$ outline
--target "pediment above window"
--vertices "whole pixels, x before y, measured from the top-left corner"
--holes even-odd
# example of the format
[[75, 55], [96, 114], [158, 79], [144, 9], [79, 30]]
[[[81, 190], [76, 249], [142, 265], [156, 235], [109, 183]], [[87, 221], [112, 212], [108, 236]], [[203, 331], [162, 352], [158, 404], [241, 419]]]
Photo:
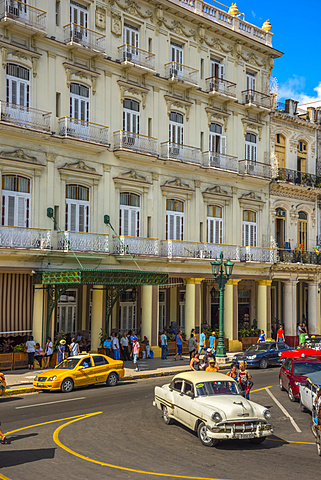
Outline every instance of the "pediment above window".
[[101, 177], [101, 175], [97, 173], [96, 169], [87, 165], [84, 161], [79, 161], [75, 163], [66, 164], [58, 169], [61, 177], [64, 180], [70, 179], [70, 177], [85, 179], [86, 181], [90, 181], [94, 184], [98, 184]]
[[149, 91], [149, 89], [144, 87], [127, 82], [120, 80], [117, 81], [117, 82], [120, 88], [120, 100], [122, 104], [126, 95], [127, 94], [135, 96], [133, 98], [137, 100], [142, 102], [142, 108], [144, 109], [146, 106], [146, 96]]
[[190, 199], [195, 190], [191, 188], [188, 184], [184, 183], [178, 178], [172, 181], [167, 181], [161, 186], [162, 194], [167, 197], [170, 195], [178, 195], [183, 198]]
[[71, 82], [77, 82], [85, 83], [87, 86], [92, 87], [92, 92], [94, 96], [96, 92], [96, 85], [97, 79], [100, 75], [100, 74], [92, 70], [76, 65], [71, 64], [64, 61], [63, 65], [65, 69], [66, 73], [66, 77], [67, 87], [69, 88]]
[[21, 149], [18, 149], [12, 152], [8, 152], [4, 151], [0, 152], [0, 169], [2, 166], [17, 167], [22, 167], [25, 169], [33, 170], [36, 175], [40, 174], [45, 165], [39, 163], [36, 157], [28, 155]]
[[7, 62], [18, 63], [32, 70], [33, 77], [37, 77], [37, 64], [38, 60], [41, 56], [41, 54], [16, 45], [11, 45], [6, 42], [0, 42], [2, 67], [6, 69]]
[[222, 189], [219, 185], [206, 189], [202, 194], [205, 203], [210, 203], [217, 202], [221, 204], [227, 205], [229, 204], [232, 197], [227, 191]]
[[242, 118], [243, 130], [243, 135], [245, 136], [247, 132], [258, 134], [259, 138], [259, 140], [261, 140], [263, 124], [259, 122], [257, 122], [247, 118]]
[[205, 110], [207, 114], [208, 125], [209, 127], [211, 123], [217, 122], [217, 121], [223, 125], [225, 131], [227, 128], [227, 124], [230, 114], [221, 111], [213, 108], [211, 107], [206, 107]]
[[183, 114], [185, 110], [186, 118], [186, 122], [187, 120], [188, 122], [189, 118], [190, 109], [193, 104], [194, 103], [172, 96], [168, 95], [164, 95], [165, 101], [166, 99], [167, 111], [167, 115], [169, 115], [172, 109], [177, 109], [177, 108], [182, 110]]
[[261, 197], [254, 192], [250, 192], [247, 194], [243, 194], [239, 199], [239, 200], [241, 207], [249, 207], [253, 208], [257, 210], [262, 210], [265, 203], [265, 201], [261, 199]]
[[139, 174], [136, 171], [132, 170], [131, 171], [120, 174], [116, 177], [113, 178], [115, 184], [115, 188], [118, 189], [129, 188], [133, 188], [139, 192], [148, 193], [149, 189], [152, 184], [143, 176]]

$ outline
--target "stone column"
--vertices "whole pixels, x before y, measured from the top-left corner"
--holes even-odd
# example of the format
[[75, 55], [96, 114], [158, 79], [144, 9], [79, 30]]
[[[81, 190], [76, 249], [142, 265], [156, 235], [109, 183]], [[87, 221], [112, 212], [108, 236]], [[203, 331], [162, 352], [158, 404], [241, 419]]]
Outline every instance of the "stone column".
[[86, 330], [87, 328], [87, 285], [82, 285], [82, 302], [81, 309], [82, 307], [81, 314], [81, 330]]
[[318, 283], [314, 281], [308, 283], [308, 329], [310, 334], [314, 334], [318, 333], [318, 310], [317, 306], [318, 294]]
[[267, 317], [270, 310], [268, 306], [268, 287], [270, 287], [272, 282], [271, 280], [257, 280], [258, 287], [257, 292], [257, 321], [258, 329], [264, 330], [265, 334], [268, 335], [268, 327], [271, 323], [271, 319]]
[[284, 329], [287, 343], [291, 346], [295, 345], [297, 337], [296, 338], [297, 316], [297, 294], [296, 290], [297, 280], [289, 280], [284, 282]]
[[229, 279], [225, 285], [224, 298], [224, 329], [225, 337], [231, 340], [238, 340], [238, 295], [237, 297], [238, 290], [237, 286], [241, 279]]
[[[152, 286], [152, 311], [151, 334], [150, 343], [154, 348], [154, 346], [158, 346], [159, 322], [159, 287], [159, 285]], [[154, 351], [154, 355], [155, 357], [155, 353]]]
[[200, 285], [203, 279], [196, 278], [189, 278], [185, 279], [186, 285], [185, 310], [185, 332], [187, 340], [190, 336], [191, 330], [196, 326], [201, 327], [201, 313], [200, 290]]
[[104, 321], [105, 317], [104, 306], [104, 286], [93, 286], [92, 307], [91, 337], [91, 350], [97, 352], [97, 350], [100, 346], [99, 339], [99, 335], [102, 327], [104, 329]]
[[141, 297], [142, 314], [141, 327], [141, 338], [143, 339], [144, 336], [147, 336], [151, 343], [152, 325], [152, 285], [143, 285], [141, 291], [142, 296]]
[[33, 304], [33, 315], [32, 334], [35, 341], [40, 343], [40, 345], [43, 345], [45, 338], [46, 331], [43, 319], [44, 317], [44, 307], [45, 309], [44, 300], [44, 295], [46, 295], [46, 291], [42, 288], [35, 287], [34, 291]]

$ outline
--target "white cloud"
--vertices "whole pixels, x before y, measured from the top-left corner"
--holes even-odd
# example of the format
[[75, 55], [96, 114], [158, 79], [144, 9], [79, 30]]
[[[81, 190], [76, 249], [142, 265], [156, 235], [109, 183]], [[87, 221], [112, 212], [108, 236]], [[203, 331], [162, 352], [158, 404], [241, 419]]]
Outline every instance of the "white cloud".
[[251, 11], [251, 13], [254, 19], [255, 17], [256, 19], [256, 13], [253, 11]]
[[305, 77], [297, 76], [296, 75], [279, 85], [279, 100], [291, 99], [299, 101], [299, 104], [303, 104], [321, 100], [321, 80], [319, 83], [314, 89], [317, 95], [311, 96], [307, 95], [304, 91], [305, 87]]

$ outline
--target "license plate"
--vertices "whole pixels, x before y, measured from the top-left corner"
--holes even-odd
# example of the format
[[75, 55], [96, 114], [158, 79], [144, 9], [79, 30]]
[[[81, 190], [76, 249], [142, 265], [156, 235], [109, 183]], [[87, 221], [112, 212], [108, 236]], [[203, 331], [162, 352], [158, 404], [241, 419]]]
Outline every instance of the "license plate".
[[37, 387], [41, 387], [44, 386], [44, 383], [37, 383]]
[[238, 439], [249, 439], [254, 438], [254, 433], [245, 433], [243, 434], [237, 434], [234, 436]]

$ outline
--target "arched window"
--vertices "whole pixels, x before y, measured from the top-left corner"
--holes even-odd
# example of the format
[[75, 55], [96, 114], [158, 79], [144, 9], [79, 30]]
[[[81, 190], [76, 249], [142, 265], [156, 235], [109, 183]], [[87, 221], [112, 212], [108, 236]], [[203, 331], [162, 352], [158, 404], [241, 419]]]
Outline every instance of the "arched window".
[[184, 202], [174, 199], [166, 199], [166, 239], [173, 240], [184, 240]]
[[243, 213], [243, 246], [257, 246], [257, 217], [256, 212], [248, 210], [244, 210]]
[[124, 99], [123, 104], [123, 131], [138, 134], [140, 133], [140, 105], [137, 101], [129, 99]]
[[308, 218], [307, 214], [303, 211], [298, 212], [298, 243], [300, 247], [304, 250], [307, 250], [307, 244], [308, 240], [307, 236], [308, 226]]
[[25, 107], [29, 107], [30, 101], [30, 70], [22, 66], [11, 63], [7, 63], [6, 68], [6, 98], [7, 102]]
[[209, 137], [209, 151], [217, 153], [226, 154], [226, 136], [222, 135], [223, 131], [222, 126], [218, 124], [214, 123], [213, 122], [210, 126]]
[[171, 111], [169, 117], [169, 142], [173, 144], [182, 145], [184, 144], [184, 116], [177, 112], [175, 112]]
[[74, 184], [67, 184], [66, 187], [66, 202], [65, 225], [65, 229], [69, 231], [88, 232], [90, 224], [90, 195], [89, 188], [80, 185]]
[[305, 141], [299, 140], [297, 147], [297, 171], [303, 173], [307, 172], [306, 171], [307, 153], [307, 144]]
[[207, 243], [215, 243], [220, 244], [222, 243], [223, 227], [222, 211], [222, 207], [214, 205], [209, 205], [207, 208]]
[[140, 196], [136, 194], [127, 192], [120, 192], [120, 212], [119, 229], [120, 235], [127, 236], [140, 237]]
[[30, 179], [17, 175], [2, 175], [2, 225], [25, 227], [30, 227], [30, 208], [31, 206]]
[[276, 134], [275, 139], [275, 155], [277, 159], [278, 163], [278, 167], [282, 169], [285, 168], [286, 162], [286, 141], [285, 137], [281, 134]]
[[255, 134], [247, 132], [245, 138], [245, 159], [248, 160], [255, 162], [257, 158], [257, 137]]
[[76, 83], [70, 83], [70, 115], [71, 119], [78, 120], [85, 122], [89, 122], [90, 116], [90, 89], [83, 85]]

